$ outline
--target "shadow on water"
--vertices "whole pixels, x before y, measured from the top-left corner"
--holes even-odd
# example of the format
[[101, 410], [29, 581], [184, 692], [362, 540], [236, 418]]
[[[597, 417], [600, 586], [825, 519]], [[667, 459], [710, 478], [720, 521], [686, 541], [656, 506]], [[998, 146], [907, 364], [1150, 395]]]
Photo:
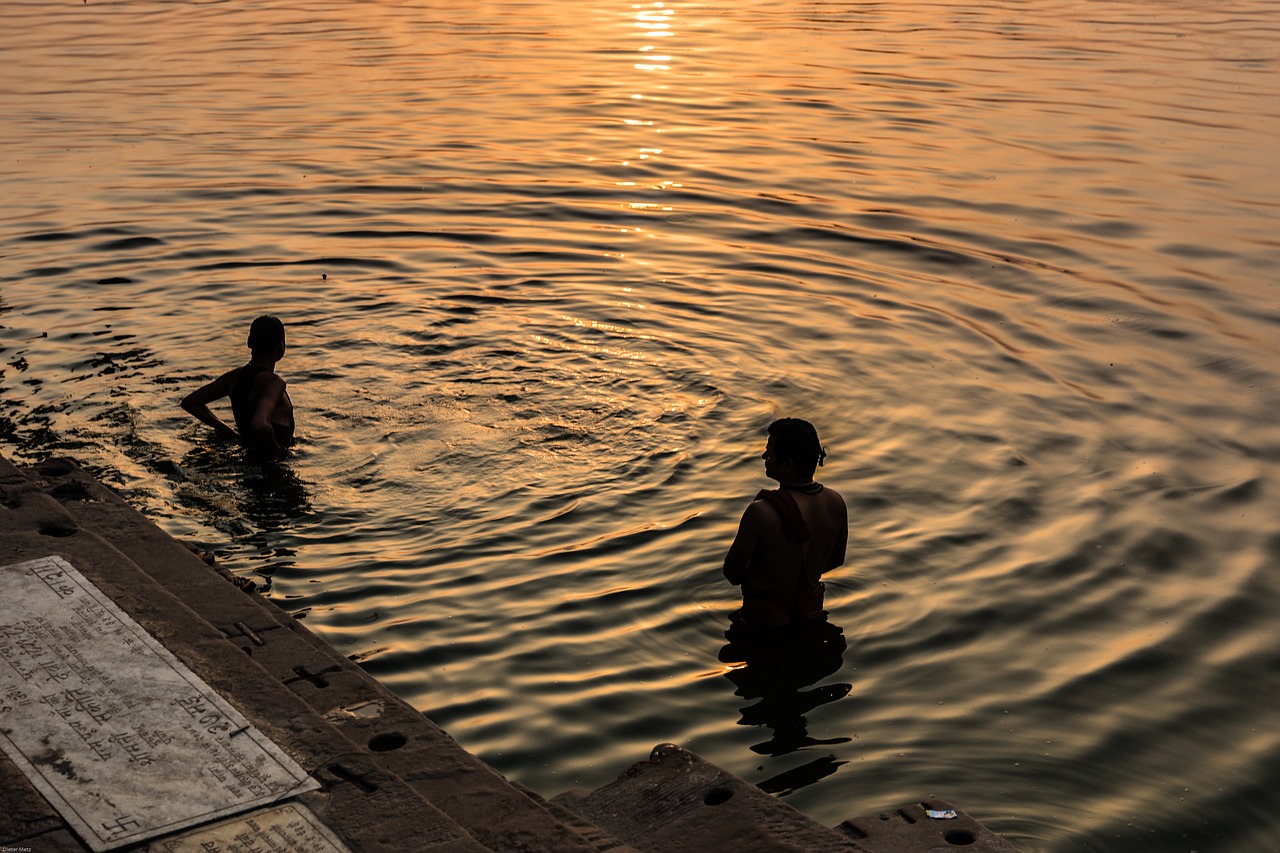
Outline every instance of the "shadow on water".
[[[773, 733], [769, 739], [750, 748], [758, 754], [776, 757], [796, 752], [803, 748], [851, 742], [849, 737], [817, 738], [809, 734], [807, 715], [820, 706], [841, 700], [852, 691], [851, 683], [817, 684], [840, 670], [847, 645], [842, 629], [825, 618], [820, 622], [779, 630], [754, 629], [732, 618], [725, 634], [728, 643], [719, 651], [720, 662], [737, 665], [724, 674], [735, 686], [735, 695], [754, 702], [742, 708], [739, 725], [768, 727]], [[756, 784], [761, 790], [785, 796], [835, 773], [845, 763], [828, 754]]]

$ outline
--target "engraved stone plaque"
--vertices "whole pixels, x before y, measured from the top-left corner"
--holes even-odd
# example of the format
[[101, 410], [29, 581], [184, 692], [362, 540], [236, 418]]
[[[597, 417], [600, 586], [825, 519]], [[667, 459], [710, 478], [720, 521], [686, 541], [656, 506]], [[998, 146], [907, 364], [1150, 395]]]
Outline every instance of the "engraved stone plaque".
[[228, 703], [65, 560], [49, 557], [0, 567], [0, 747], [94, 851], [105, 851], [275, 802], [319, 785]]
[[162, 840], [151, 846], [153, 853], [260, 853], [268, 851], [275, 853], [351, 853], [348, 848], [303, 805], [296, 803], [288, 803], [187, 832], [179, 836]]

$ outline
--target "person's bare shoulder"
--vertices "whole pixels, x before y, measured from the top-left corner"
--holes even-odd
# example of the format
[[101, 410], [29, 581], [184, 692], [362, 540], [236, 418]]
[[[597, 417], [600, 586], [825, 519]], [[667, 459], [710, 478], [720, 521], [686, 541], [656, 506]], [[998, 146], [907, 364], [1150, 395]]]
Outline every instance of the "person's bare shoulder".
[[267, 394], [277, 395], [286, 388], [286, 384], [282, 377], [273, 372], [263, 371], [254, 377], [251, 392], [255, 397]]
[[749, 521], [758, 525], [762, 520], [774, 514], [764, 499], [756, 498], [747, 506], [744, 512], [744, 519]]
[[821, 494], [821, 511], [834, 524], [847, 524], [848, 513], [847, 506], [841, 494], [833, 489], [825, 488]]

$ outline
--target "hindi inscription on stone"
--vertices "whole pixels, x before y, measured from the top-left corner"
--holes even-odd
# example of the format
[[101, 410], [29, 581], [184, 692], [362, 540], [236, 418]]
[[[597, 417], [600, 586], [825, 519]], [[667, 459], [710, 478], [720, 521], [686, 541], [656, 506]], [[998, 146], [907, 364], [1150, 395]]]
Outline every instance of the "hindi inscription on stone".
[[303, 805], [296, 803], [289, 803], [257, 811], [215, 824], [203, 827], [154, 843], [151, 850], [166, 853], [278, 853], [349, 853], [349, 849]]
[[0, 566], [0, 746], [93, 850], [105, 851], [268, 804], [319, 786], [297, 764], [70, 564], [58, 557]]

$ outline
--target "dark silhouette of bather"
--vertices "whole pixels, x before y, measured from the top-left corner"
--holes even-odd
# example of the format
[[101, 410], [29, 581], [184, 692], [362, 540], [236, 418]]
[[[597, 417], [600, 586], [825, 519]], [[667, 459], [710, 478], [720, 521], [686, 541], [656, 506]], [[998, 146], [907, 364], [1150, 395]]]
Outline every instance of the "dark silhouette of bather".
[[[181, 403], [183, 409], [214, 429], [222, 437], [238, 441], [272, 459], [284, 459], [294, 438], [294, 412], [285, 381], [275, 373], [275, 366], [283, 357], [286, 349], [284, 325], [277, 317], [265, 315], [253, 320], [246, 345], [251, 349], [251, 359], [246, 365], [231, 370], [186, 396]], [[208, 408], [209, 403], [229, 397], [236, 427], [230, 427]]]
[[734, 617], [757, 628], [780, 628], [825, 617], [823, 573], [844, 563], [847, 540], [847, 509], [842, 496], [812, 479], [827, 454], [812, 423], [788, 417], [774, 422], [768, 427], [769, 437], [763, 457], [767, 477], [778, 481], [780, 489], [760, 491], [744, 513], [734, 540], [724, 560], [723, 573], [730, 582], [743, 588], [743, 605]]
[[[842, 496], [812, 479], [826, 455], [814, 426], [806, 421], [788, 418], [771, 423], [764, 459], [766, 476], [779, 482], [780, 489], [760, 492], [745, 511], [722, 568], [726, 579], [743, 589], [743, 606], [732, 614], [719, 660], [738, 664], [725, 673], [739, 696], [759, 701], [742, 709], [740, 724], [767, 726], [773, 730], [772, 739], [751, 748], [762, 755], [780, 756], [811, 746], [847, 743], [850, 737], [818, 739], [809, 735], [806, 715], [824, 704], [844, 698], [853, 687], [846, 683], [817, 684], [840, 670], [846, 645], [842, 630], [828, 621], [821, 574], [844, 563], [847, 541], [847, 509]], [[836, 772], [843, 762], [828, 754], [757, 784], [764, 790], [783, 795]]]

